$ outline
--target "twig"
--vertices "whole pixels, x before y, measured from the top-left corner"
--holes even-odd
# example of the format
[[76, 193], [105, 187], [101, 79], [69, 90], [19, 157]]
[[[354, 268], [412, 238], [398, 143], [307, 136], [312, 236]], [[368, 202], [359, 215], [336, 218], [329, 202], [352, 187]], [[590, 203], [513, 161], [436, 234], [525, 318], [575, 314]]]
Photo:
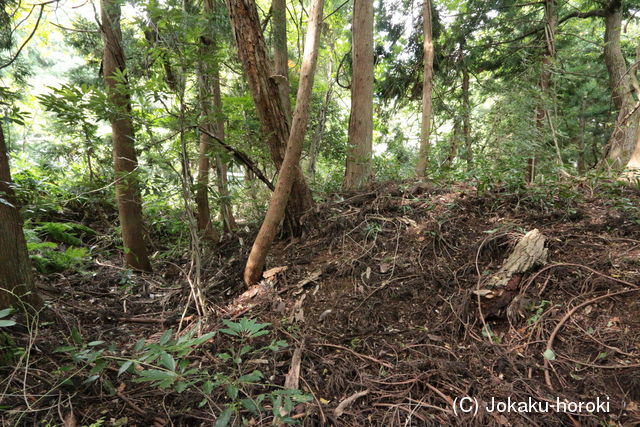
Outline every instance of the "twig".
[[391, 369], [394, 366], [389, 363], [372, 357], [356, 352], [346, 347], [334, 344], [324, 343], [317, 343], [317, 345], [335, 348], [343, 350], [351, 353], [357, 357], [362, 359], [366, 359], [370, 361], [374, 362]]
[[146, 412], [143, 410], [135, 403], [128, 397], [121, 392], [122, 391], [117, 391], [117, 395], [126, 403], [136, 412], [140, 415], [146, 415]]

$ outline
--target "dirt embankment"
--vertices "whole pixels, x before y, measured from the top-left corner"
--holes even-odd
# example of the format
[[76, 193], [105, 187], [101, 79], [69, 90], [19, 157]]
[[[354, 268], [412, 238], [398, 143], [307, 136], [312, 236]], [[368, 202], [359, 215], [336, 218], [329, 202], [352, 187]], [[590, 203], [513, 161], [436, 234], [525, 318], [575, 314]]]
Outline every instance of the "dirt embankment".
[[[275, 384], [283, 385], [292, 360], [299, 360], [299, 388], [315, 397], [310, 403], [296, 407], [296, 419], [306, 425], [376, 426], [387, 425], [634, 425], [640, 422], [640, 194], [632, 189], [575, 187], [529, 188], [516, 191], [496, 190], [478, 196], [473, 188], [462, 186], [443, 188], [409, 183], [382, 185], [357, 193], [343, 194], [321, 204], [305, 217], [305, 234], [298, 240], [278, 242], [268, 260], [269, 276], [259, 290], [238, 301], [245, 289], [240, 276], [252, 235], [228, 237], [216, 252], [203, 259], [203, 285], [216, 313], [209, 328], [219, 328], [219, 319], [246, 315], [270, 322], [278, 338], [286, 339], [291, 346], [261, 367]], [[217, 413], [195, 408], [189, 390], [180, 394], [139, 384], [108, 394], [106, 378], [118, 387], [117, 369], [108, 370], [92, 386], [81, 385], [81, 380], [59, 386], [57, 394], [35, 399], [55, 384], [54, 371], [69, 362], [63, 354], [52, 353], [76, 328], [86, 340], [103, 340], [125, 350], [141, 338], [158, 337], [162, 330], [179, 324], [189, 294], [187, 262], [178, 254], [150, 276], [133, 276], [112, 260], [99, 256], [92, 275], [82, 274], [51, 276], [41, 283], [64, 327], [43, 327], [38, 336], [22, 388], [23, 371], [12, 374], [5, 403], [18, 413], [26, 410], [24, 395], [37, 411], [24, 419], [57, 419], [56, 408], [68, 414], [68, 402], [54, 400], [68, 395], [78, 420], [128, 420], [129, 425], [210, 425]], [[492, 299], [483, 292], [526, 232], [536, 229], [545, 237], [546, 260], [512, 276]], [[599, 413], [533, 412], [480, 412], [464, 415], [456, 404], [467, 396], [491, 407], [492, 401], [539, 402], [532, 410], [541, 410], [543, 402], [590, 402], [607, 399], [608, 407]], [[198, 363], [215, 373], [226, 341], [218, 337], [204, 347]], [[30, 342], [26, 334], [15, 341], [26, 346]], [[183, 326], [196, 317], [187, 310]], [[259, 424], [260, 418], [245, 417]]]

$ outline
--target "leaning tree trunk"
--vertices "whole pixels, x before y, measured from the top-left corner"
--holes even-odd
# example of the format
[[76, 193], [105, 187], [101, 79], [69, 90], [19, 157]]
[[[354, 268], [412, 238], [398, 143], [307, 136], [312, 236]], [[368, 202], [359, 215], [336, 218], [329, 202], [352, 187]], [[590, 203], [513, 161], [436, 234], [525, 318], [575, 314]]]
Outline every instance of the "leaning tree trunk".
[[288, 72], [288, 58], [287, 37], [286, 14], [286, 0], [272, 0], [272, 4], [271, 8], [272, 12], [273, 41], [274, 53], [274, 72], [278, 76], [277, 81], [279, 92], [284, 110], [286, 114], [289, 124], [291, 124], [291, 118], [292, 112], [291, 101], [289, 97], [290, 87]]
[[[273, 75], [271, 65], [267, 58], [265, 41], [261, 29], [256, 5], [254, 0], [226, 0], [236, 44], [256, 107], [257, 114], [261, 122], [271, 155], [277, 169], [281, 169], [290, 131], [285, 110], [282, 105], [277, 82], [277, 76]], [[299, 233], [299, 220], [303, 213], [313, 206], [313, 200], [305, 179], [297, 164], [294, 173], [295, 177], [287, 207], [289, 222], [294, 228], [294, 233]]]
[[638, 127], [640, 120], [640, 111], [633, 96], [634, 90], [635, 69], [629, 70], [622, 52], [620, 41], [622, 22], [622, 0], [613, 0], [605, 10], [605, 35], [604, 56], [609, 75], [609, 81], [613, 102], [618, 112], [616, 123], [605, 150], [606, 158], [602, 165], [618, 169], [625, 168], [636, 148]]
[[39, 309], [42, 305], [42, 301], [35, 289], [32, 271], [22, 227], [23, 223], [13, 191], [7, 151], [2, 127], [0, 125], [0, 310], [15, 304], [22, 309], [32, 308]]
[[270, 201], [267, 213], [251, 250], [244, 272], [244, 279], [247, 286], [256, 283], [260, 278], [264, 269], [266, 258], [279, 226], [284, 217], [285, 209], [299, 166], [308, 119], [317, 59], [324, 0], [313, 0], [308, 23], [302, 64], [300, 72], [300, 81], [298, 89], [290, 136], [288, 142], [284, 159], [277, 184]]
[[432, 107], [433, 68], [434, 50], [432, 35], [432, 27], [431, 4], [431, 0], [424, 0], [423, 9], [423, 22], [424, 42], [423, 47], [424, 57], [424, 61], [422, 97], [422, 117], [421, 124], [420, 145], [416, 169], [416, 175], [419, 180], [425, 178], [429, 157], [429, 143]]
[[137, 157], [134, 145], [134, 133], [131, 118], [131, 106], [127, 80], [125, 59], [122, 44], [122, 38], [120, 26], [120, 7], [118, 2], [111, 0], [101, 0], [101, 31], [104, 45], [103, 64], [103, 73], [109, 99], [113, 107], [110, 119], [112, 130], [115, 182], [116, 194], [126, 262], [133, 269], [145, 271], [151, 271], [151, 265], [149, 261], [145, 244], [140, 192], [137, 174]]

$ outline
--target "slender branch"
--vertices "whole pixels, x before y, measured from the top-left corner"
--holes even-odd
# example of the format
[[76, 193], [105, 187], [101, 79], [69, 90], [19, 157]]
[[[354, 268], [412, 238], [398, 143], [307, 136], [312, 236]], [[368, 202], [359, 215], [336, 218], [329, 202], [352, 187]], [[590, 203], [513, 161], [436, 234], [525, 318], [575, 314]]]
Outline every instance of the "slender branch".
[[341, 9], [352, 0], [347, 0], [344, 2], [327, 15], [322, 19], [323, 22], [330, 17], [336, 13]]
[[274, 186], [271, 182], [264, 174], [246, 154], [241, 151], [234, 148], [228, 144], [218, 137], [209, 132], [206, 128], [199, 126], [192, 126], [198, 128], [198, 130], [209, 136], [217, 142], [224, 148], [228, 151], [233, 154], [234, 158], [235, 158], [247, 166], [271, 191], [276, 190]]
[[42, 17], [44, 9], [45, 4], [40, 4], [40, 9], [37, 21], [32, 31], [22, 44], [16, 53], [10, 61], [0, 66], [0, 70], [4, 69], [14, 63], [26, 45], [31, 39], [34, 35], [38, 27]]

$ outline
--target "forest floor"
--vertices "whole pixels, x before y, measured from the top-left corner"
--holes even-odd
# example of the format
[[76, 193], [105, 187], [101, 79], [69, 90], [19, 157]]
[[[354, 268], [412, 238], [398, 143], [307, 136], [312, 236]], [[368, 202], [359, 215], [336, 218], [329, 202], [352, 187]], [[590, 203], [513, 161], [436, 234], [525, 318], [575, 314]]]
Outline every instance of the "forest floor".
[[[292, 417], [305, 425], [375, 426], [466, 425], [638, 425], [640, 419], [640, 190], [604, 184], [592, 188], [585, 182], [508, 191], [500, 187], [478, 195], [475, 188], [462, 185], [443, 187], [412, 183], [379, 185], [360, 192], [333, 196], [304, 217], [305, 232], [300, 239], [277, 242], [271, 253], [264, 282], [248, 291], [241, 281], [242, 267], [255, 231], [227, 237], [218, 249], [202, 260], [203, 286], [214, 313], [206, 325], [197, 325], [194, 309], [183, 312], [190, 291], [186, 277], [190, 262], [180, 254], [158, 266], [154, 275], [132, 275], [113, 257], [96, 257], [84, 272], [43, 277], [39, 285], [48, 296], [57, 320], [34, 331], [17, 332], [15, 344], [30, 349], [27, 365], [23, 357], [2, 383], [2, 422], [32, 425], [49, 420], [54, 425], [87, 425], [101, 418], [105, 425], [212, 425], [229, 397], [228, 391], [211, 391], [212, 401], [197, 409], [201, 397], [189, 389], [180, 393], [131, 380], [131, 372], [118, 376], [118, 365], [108, 365], [98, 376], [83, 384], [96, 360], [85, 359], [84, 377], [75, 378], [69, 350], [53, 352], [76, 334], [75, 347], [86, 350], [111, 344], [111, 358], [135, 353], [134, 345], [140, 338], [156, 343], [167, 328], [218, 330], [222, 319], [254, 318], [271, 324], [272, 335], [254, 339], [253, 346], [267, 345], [272, 338], [287, 340], [289, 348], [244, 362], [248, 371], [258, 366], [270, 383], [282, 386], [287, 378], [313, 398], [292, 408]], [[484, 314], [474, 292], [501, 266], [523, 234], [536, 228], [547, 238], [548, 261], [524, 274], [509, 290], [512, 296]], [[494, 399], [502, 401], [573, 402], [606, 402], [609, 406], [599, 412], [562, 412], [550, 407], [548, 412], [488, 412], [482, 408]], [[228, 335], [218, 334], [189, 355], [191, 366], [220, 373], [225, 369], [218, 355], [232, 345]], [[266, 426], [274, 421], [270, 413], [255, 415], [242, 411], [245, 424]], [[476, 399], [481, 407], [477, 414], [463, 414], [457, 404], [465, 395]], [[266, 386], [256, 386], [243, 392], [264, 391]]]

